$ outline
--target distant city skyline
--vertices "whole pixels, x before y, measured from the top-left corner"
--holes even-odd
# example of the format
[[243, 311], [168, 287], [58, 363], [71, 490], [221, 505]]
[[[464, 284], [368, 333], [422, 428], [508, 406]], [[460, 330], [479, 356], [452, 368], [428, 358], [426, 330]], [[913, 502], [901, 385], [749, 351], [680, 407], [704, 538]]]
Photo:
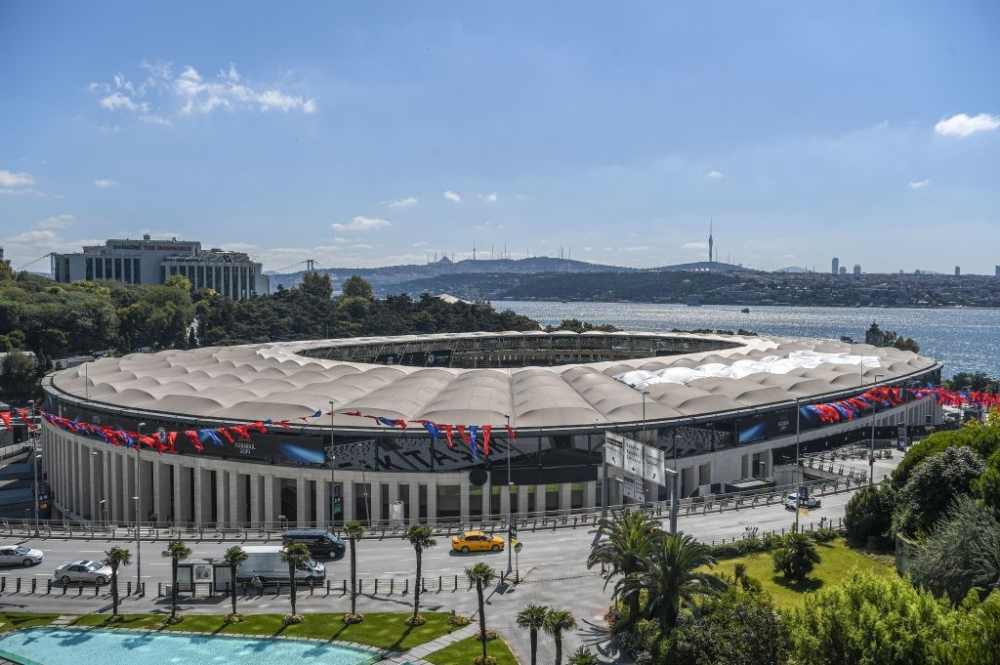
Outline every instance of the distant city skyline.
[[98, 6], [13, 0], [0, 9], [0, 70], [8, 84], [0, 115], [0, 244], [16, 269], [50, 252], [66, 252], [116, 237], [175, 237], [252, 255], [268, 270], [297, 269], [309, 258], [321, 266], [370, 266], [423, 262], [435, 252], [460, 259], [504, 246], [511, 259], [541, 254], [637, 268], [701, 261], [707, 256], [769, 271], [794, 266], [827, 273], [833, 255], [868, 272], [929, 271], [992, 274], [1000, 258], [1000, 92], [995, 82], [1000, 4], [973, 1], [938, 7], [895, 2], [856, 6], [748, 6], [711, 2], [681, 8], [662, 4], [543, 6], [525, 3], [463, 7], [382, 3], [306, 6], [283, 12], [264, 4], [197, 4], [197, 22], [184, 10], [111, 1]]

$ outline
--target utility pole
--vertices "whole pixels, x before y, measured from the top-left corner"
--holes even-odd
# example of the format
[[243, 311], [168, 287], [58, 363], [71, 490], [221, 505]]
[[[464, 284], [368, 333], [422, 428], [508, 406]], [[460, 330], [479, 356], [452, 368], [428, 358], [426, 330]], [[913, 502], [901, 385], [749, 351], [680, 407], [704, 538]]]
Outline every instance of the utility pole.
[[335, 480], [335, 462], [336, 460], [334, 442], [334, 407], [335, 401], [329, 401], [330, 409], [331, 434], [330, 443], [326, 449], [330, 470], [330, 523], [331, 527], [335, 527], [335, 517], [337, 501], [337, 496]]
[[[871, 434], [869, 457], [869, 485], [870, 487], [874, 485], [874, 466], [875, 434], [876, 426], [878, 401], [873, 399], [873, 408]], [[877, 385], [882, 375], [877, 374], [874, 376], [875, 384]]]
[[[141, 545], [140, 526], [141, 504], [141, 485], [140, 462], [140, 443], [136, 440], [135, 447], [136, 455], [135, 460], [136, 496], [133, 498], [135, 502], [135, 532], [136, 548], [137, 594], [139, 594], [141, 589]], [[141, 437], [143, 428], [146, 426], [146, 422], [140, 422], [137, 426], [137, 432]]]
[[35, 537], [39, 537], [39, 492], [37, 462], [38, 461], [37, 438], [37, 432], [32, 422], [34, 417], [35, 409], [35, 403], [33, 399], [29, 403], [29, 417], [24, 424], [32, 442], [33, 495], [33, 505], [34, 533]]
[[801, 426], [800, 413], [799, 398], [795, 398], [796, 425], [795, 443], [796, 449], [796, 461], [795, 459], [796, 471], [795, 476], [796, 480], [795, 497], [796, 495], [795, 513], [794, 532], [798, 533], [799, 529], [799, 515], [802, 497], [801, 496], [801, 480], [800, 476], [801, 472], [800, 455], [800, 424]]
[[514, 546], [513, 541], [512, 509], [511, 502], [513, 486], [511, 476], [511, 453], [512, 441], [510, 425], [511, 418], [509, 414], [505, 414], [508, 435], [507, 440], [506, 462], [507, 468], [508, 502], [507, 527], [507, 541], [508, 563], [507, 573], [508, 575], [513, 571], [512, 562], [512, 558]]

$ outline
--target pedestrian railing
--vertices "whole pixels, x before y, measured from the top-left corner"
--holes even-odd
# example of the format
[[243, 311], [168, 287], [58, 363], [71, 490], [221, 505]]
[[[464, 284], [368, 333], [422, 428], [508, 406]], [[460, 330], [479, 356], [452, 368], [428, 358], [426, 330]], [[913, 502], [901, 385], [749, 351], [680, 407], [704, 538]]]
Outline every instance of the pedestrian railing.
[[[44, 579], [38, 577], [0, 576], [0, 597], [14, 595], [35, 595], [54, 596], [70, 598], [112, 598], [110, 583], [102, 584], [75, 582], [63, 583], [52, 578]], [[141, 587], [131, 581], [120, 580], [118, 585], [120, 598], [141, 597], [145, 595], [146, 584], [144, 581]]]

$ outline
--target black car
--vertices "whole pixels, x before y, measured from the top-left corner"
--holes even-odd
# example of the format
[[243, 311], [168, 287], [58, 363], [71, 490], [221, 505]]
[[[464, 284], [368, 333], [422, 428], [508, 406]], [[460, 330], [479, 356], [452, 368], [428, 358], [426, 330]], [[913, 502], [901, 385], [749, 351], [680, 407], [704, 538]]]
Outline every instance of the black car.
[[342, 539], [330, 532], [323, 529], [298, 529], [287, 531], [283, 536], [283, 545], [302, 544], [306, 545], [313, 556], [322, 557], [338, 558], [342, 557], [345, 551], [345, 545]]

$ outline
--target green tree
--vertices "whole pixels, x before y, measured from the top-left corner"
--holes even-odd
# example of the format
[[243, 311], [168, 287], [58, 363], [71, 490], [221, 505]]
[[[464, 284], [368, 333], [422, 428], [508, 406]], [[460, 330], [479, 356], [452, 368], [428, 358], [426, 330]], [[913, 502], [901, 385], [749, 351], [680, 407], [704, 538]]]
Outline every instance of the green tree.
[[232, 614], [235, 619], [238, 616], [237, 607], [237, 571], [240, 564], [247, 560], [247, 555], [241, 546], [232, 546], [227, 549], [224, 554], [223, 559], [230, 569], [230, 591], [232, 610]]
[[873, 665], [911, 665], [915, 663], [946, 663], [939, 650], [952, 638], [955, 617], [929, 593], [916, 590], [907, 580], [897, 577], [855, 572], [842, 584], [804, 595], [804, 607], [790, 614], [790, 630], [795, 662], [813, 665], [842, 665], [846, 663], [869, 663]]
[[983, 460], [972, 449], [965, 447], [959, 448], [949, 447], [942, 452], [928, 457], [914, 470], [897, 497], [894, 518], [894, 528], [906, 535], [914, 535], [927, 532], [958, 496], [971, 493], [973, 484], [984, 471]]
[[350, 552], [351, 601], [351, 609], [350, 613], [352, 621], [360, 617], [356, 610], [357, 588], [357, 562], [356, 547], [357, 541], [363, 537], [365, 532], [364, 526], [359, 521], [350, 521], [344, 524], [344, 532], [348, 539]]
[[543, 628], [548, 611], [548, 607], [534, 604], [529, 604], [517, 614], [516, 621], [517, 625], [521, 628], [529, 631], [530, 647], [530, 665], [537, 665], [537, 657], [538, 631]]
[[748, 592], [732, 587], [716, 598], [709, 598], [701, 605], [690, 621], [682, 622], [671, 634], [664, 661], [673, 665], [756, 665], [760, 664], [781, 665], [789, 660], [789, 633], [782, 614], [777, 611], [768, 595], [760, 592]]
[[177, 576], [179, 562], [187, 559], [192, 553], [190, 548], [186, 546], [183, 542], [178, 540], [170, 542], [167, 547], [162, 553], [163, 557], [171, 559], [171, 608], [170, 621], [176, 621], [178, 589]]
[[991, 510], [981, 505], [971, 496], [959, 496], [923, 542], [910, 570], [914, 583], [928, 589], [938, 596], [946, 594], [953, 603], [959, 603], [974, 587], [987, 588], [1000, 582], [1000, 524]]
[[902, 489], [915, 469], [921, 465], [924, 460], [949, 448], [969, 447], [983, 459], [987, 459], [1000, 448], [1000, 410], [994, 410], [989, 415], [986, 422], [972, 421], [967, 422], [959, 429], [934, 432], [910, 448], [892, 474], [892, 484], [897, 489]]
[[988, 459], [985, 468], [983, 472], [974, 484], [974, 489], [983, 500], [986, 505], [991, 508], [998, 517], [1000, 517], [1000, 450], [996, 450]]
[[950, 665], [975, 665], [996, 664], [998, 657], [997, 645], [1000, 644], [1000, 590], [994, 591], [981, 603], [976, 599], [959, 614], [958, 627], [953, 637], [943, 648], [950, 658]]
[[419, 613], [422, 585], [422, 555], [424, 550], [434, 546], [436, 542], [432, 535], [432, 530], [424, 525], [414, 525], [409, 528], [404, 536], [414, 549], [416, 560], [416, 572], [414, 588], [414, 598], [413, 613], [410, 619], [410, 625], [421, 625], [423, 621]]
[[34, 357], [19, 351], [14, 351], [7, 354], [0, 365], [0, 390], [4, 399], [13, 402], [22, 402], [32, 398], [37, 389], [39, 376]]
[[347, 279], [344, 283], [342, 289], [342, 293], [344, 297], [353, 298], [359, 298], [370, 301], [373, 300], [373, 291], [371, 285], [360, 276], [354, 275]]
[[289, 597], [291, 609], [291, 618], [297, 617], [297, 571], [307, 564], [310, 560], [310, 554], [307, 546], [302, 543], [294, 543], [288, 545], [283, 548], [281, 554], [282, 560], [286, 562], [288, 566], [290, 589], [290, 593]]
[[894, 504], [894, 493], [891, 485], [886, 483], [876, 486], [863, 486], [848, 500], [844, 521], [847, 539], [854, 547], [869, 547], [877, 549], [885, 549], [892, 543], [891, 527]]
[[649, 552], [643, 557], [640, 572], [622, 580], [622, 594], [626, 599], [636, 595], [645, 598], [645, 615], [657, 618], [664, 635], [668, 635], [677, 624], [682, 604], [690, 605], [698, 598], [717, 594], [725, 589], [727, 585], [722, 579], [699, 569], [715, 566], [715, 560], [707, 546], [684, 534], [669, 534], [656, 539], [652, 544]]
[[562, 665], [562, 636], [565, 631], [573, 630], [577, 625], [574, 617], [570, 611], [563, 609], [552, 609], [547, 612], [543, 626], [545, 631], [552, 636], [555, 646], [555, 665]]
[[489, 661], [487, 653], [487, 645], [488, 639], [486, 623], [484, 590], [496, 579], [496, 571], [485, 563], [478, 563], [465, 569], [465, 573], [470, 582], [476, 586], [480, 628], [480, 639], [482, 647], [482, 657], [479, 665], [486, 665]]
[[[644, 557], [648, 555], [653, 544], [663, 533], [654, 520], [642, 511], [628, 511], [600, 521], [598, 528], [599, 539], [592, 547], [587, 562], [588, 569], [601, 565], [606, 588], [611, 581], [617, 579], [613, 592], [613, 598], [620, 603], [623, 599], [624, 582], [642, 571]], [[634, 624], [639, 618], [640, 599], [638, 594], [633, 594], [628, 597], [628, 625]]]
[[113, 547], [105, 552], [105, 558], [104, 562], [111, 567], [112, 572], [110, 581], [112, 599], [113, 617], [118, 617], [119, 602], [118, 573], [119, 567], [123, 565], [129, 565], [130, 561], [130, 553], [128, 549], [119, 547]]
[[599, 659], [591, 650], [584, 646], [580, 646], [570, 657], [568, 660], [569, 665], [599, 665], [600, 661]]
[[788, 581], [801, 582], [805, 580], [816, 564], [820, 562], [820, 557], [815, 542], [807, 534], [800, 532], [793, 532], [785, 535], [780, 546], [772, 552], [773, 566], [775, 573], [781, 573]]

